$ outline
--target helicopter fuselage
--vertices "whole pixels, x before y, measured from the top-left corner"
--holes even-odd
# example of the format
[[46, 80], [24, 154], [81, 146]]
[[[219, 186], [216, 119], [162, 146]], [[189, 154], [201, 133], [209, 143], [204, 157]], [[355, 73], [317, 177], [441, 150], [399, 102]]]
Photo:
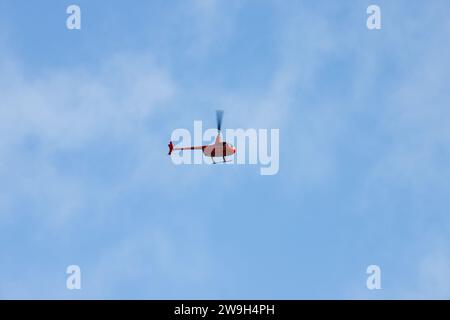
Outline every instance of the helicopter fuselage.
[[232, 146], [232, 145], [225, 142], [219, 142], [221, 143], [217, 143], [210, 145], [204, 146], [203, 145], [202, 150], [205, 155], [209, 157], [222, 157], [232, 155], [236, 153], [236, 148]]

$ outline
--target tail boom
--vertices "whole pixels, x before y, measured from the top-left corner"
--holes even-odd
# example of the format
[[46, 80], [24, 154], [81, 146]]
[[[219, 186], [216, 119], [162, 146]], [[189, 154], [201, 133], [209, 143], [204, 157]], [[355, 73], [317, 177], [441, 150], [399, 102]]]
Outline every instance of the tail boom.
[[171, 140], [168, 146], [169, 147], [169, 151], [168, 155], [171, 155], [173, 151], [182, 150], [203, 150], [208, 146], [200, 146], [182, 147], [174, 147], [172, 142]]

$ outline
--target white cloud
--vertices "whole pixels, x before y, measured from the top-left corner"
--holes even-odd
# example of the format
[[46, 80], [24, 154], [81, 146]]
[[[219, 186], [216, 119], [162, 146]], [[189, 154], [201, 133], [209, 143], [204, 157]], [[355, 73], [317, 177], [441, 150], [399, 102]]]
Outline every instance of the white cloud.
[[[90, 262], [88, 279], [89, 287], [88, 296], [94, 297], [122, 297], [121, 286], [132, 286], [135, 290], [137, 296], [142, 295], [148, 298], [170, 298], [184, 296], [190, 297], [197, 296], [210, 281], [217, 267], [211, 265], [211, 258], [208, 253], [206, 243], [199, 234], [203, 232], [182, 219], [178, 225], [190, 226], [173, 234], [174, 230], [157, 224], [135, 232], [121, 241], [112, 245], [97, 258]], [[197, 232], [196, 236], [191, 235], [193, 231]], [[177, 213], [171, 213], [174, 215], [180, 218]]]
[[[83, 148], [102, 148], [106, 144], [128, 145], [137, 149], [147, 147], [140, 142], [154, 139], [147, 127], [157, 110], [162, 110], [175, 95], [176, 89], [169, 72], [155, 65], [148, 55], [118, 54], [104, 61], [96, 71], [77, 69], [51, 70], [45, 74], [31, 75], [18, 64], [6, 58], [1, 66], [0, 81], [1, 102], [0, 107], [0, 134], [2, 138], [0, 145], [0, 170], [2, 195], [0, 204], [2, 218], [14, 212], [18, 202], [24, 201], [34, 206], [37, 212], [48, 211], [52, 221], [63, 221], [77, 208], [85, 206], [86, 197], [90, 187], [84, 177], [68, 177], [54, 164], [54, 159], [62, 153], [71, 152], [75, 155], [83, 154]], [[109, 181], [105, 181], [101, 188], [107, 187]]]
[[223, 49], [233, 33], [239, 31], [234, 29], [234, 23], [236, 15], [244, 4], [245, 1], [231, 1], [209, 0], [193, 0], [183, 5], [182, 10], [187, 10], [191, 23], [187, 28], [190, 32], [192, 44], [189, 46], [188, 53], [192, 56], [203, 58], [212, 52]]
[[420, 262], [419, 267], [419, 286], [418, 295], [420, 298], [433, 299], [450, 299], [450, 257], [448, 247], [446, 249], [442, 250], [435, 249], [424, 257]]

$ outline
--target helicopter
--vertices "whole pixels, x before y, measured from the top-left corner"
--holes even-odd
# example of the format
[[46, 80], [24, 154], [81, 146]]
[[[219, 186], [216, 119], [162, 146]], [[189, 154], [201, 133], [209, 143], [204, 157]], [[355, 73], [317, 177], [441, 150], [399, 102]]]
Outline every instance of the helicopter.
[[222, 163], [228, 162], [225, 157], [236, 153], [236, 148], [232, 145], [221, 139], [221, 129], [224, 110], [217, 110], [216, 113], [217, 128], [218, 132], [214, 144], [201, 146], [179, 147], [174, 147], [174, 146], [171, 140], [168, 145], [169, 149], [168, 155], [170, 156], [174, 150], [202, 150], [205, 156], [211, 157], [213, 164], [217, 163], [214, 159], [216, 157], [222, 157], [223, 161], [218, 163]]

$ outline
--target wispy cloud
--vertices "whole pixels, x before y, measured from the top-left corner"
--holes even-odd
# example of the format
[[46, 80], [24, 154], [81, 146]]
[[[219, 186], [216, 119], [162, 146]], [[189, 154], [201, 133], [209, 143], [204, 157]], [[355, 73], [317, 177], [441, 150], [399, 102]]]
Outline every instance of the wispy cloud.
[[[1, 103], [0, 114], [1, 154], [2, 198], [9, 203], [9, 210], [4, 210], [2, 216], [11, 211], [15, 211], [13, 203], [19, 199], [33, 203], [37, 212], [42, 204], [42, 211], [54, 211], [54, 218], [66, 216], [76, 208], [83, 205], [84, 197], [89, 188], [89, 176], [71, 176], [59, 162], [65, 159], [73, 162], [82, 161], [82, 155], [94, 152], [100, 156], [99, 161], [105, 161], [100, 153], [114, 145], [141, 148], [140, 141], [152, 136], [146, 125], [156, 111], [164, 108], [168, 101], [173, 98], [176, 88], [167, 71], [155, 66], [149, 56], [120, 54], [107, 59], [95, 72], [77, 69], [55, 70], [31, 79], [19, 65], [9, 64], [3, 65], [0, 79]], [[107, 179], [100, 188], [108, 187]]]

